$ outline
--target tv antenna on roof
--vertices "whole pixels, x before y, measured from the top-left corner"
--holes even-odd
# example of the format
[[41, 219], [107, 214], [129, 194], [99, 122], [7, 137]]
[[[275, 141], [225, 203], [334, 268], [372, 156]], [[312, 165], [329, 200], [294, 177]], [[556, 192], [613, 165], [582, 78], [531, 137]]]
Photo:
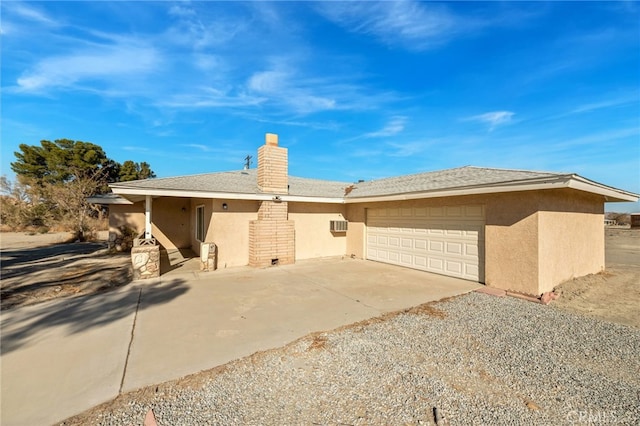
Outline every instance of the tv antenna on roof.
[[249, 170], [251, 162], [252, 156], [248, 155], [247, 155], [244, 160], [245, 160], [244, 166], [244, 170]]

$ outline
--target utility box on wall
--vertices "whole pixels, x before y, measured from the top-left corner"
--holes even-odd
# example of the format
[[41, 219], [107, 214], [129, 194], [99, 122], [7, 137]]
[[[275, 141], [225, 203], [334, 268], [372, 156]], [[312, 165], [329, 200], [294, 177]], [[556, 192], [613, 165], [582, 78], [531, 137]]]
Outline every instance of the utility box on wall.
[[201, 262], [200, 269], [204, 271], [212, 271], [216, 270], [217, 266], [217, 247], [215, 243], [209, 243], [205, 242], [200, 244], [200, 260]]

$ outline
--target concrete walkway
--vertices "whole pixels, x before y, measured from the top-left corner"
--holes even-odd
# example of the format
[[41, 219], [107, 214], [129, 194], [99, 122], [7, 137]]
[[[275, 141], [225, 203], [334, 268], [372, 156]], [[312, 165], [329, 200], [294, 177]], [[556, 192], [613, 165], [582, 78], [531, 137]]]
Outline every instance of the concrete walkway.
[[18, 425], [52, 424], [113, 398], [120, 393], [173, 379], [220, 365], [255, 352], [281, 346], [314, 331], [327, 330], [394, 311], [470, 291], [481, 286], [475, 283], [367, 261], [330, 259], [308, 261], [266, 269], [237, 268], [207, 273], [173, 271], [152, 282], [138, 282], [113, 292], [50, 302], [3, 312], [0, 317], [2, 330], [1, 383], [1, 425]]

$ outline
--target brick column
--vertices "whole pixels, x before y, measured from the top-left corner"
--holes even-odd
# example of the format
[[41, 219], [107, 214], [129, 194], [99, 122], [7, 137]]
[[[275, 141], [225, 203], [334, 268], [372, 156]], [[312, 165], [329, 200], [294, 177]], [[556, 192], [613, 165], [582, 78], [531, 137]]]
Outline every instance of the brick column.
[[257, 182], [261, 191], [266, 193], [283, 194], [288, 193], [288, 150], [278, 146], [278, 139], [277, 135], [271, 134], [266, 134], [266, 143], [258, 149], [258, 171]]
[[250, 243], [249, 248], [249, 266], [262, 267], [270, 266], [274, 264], [290, 264], [295, 263], [295, 240], [294, 221], [288, 220], [287, 206], [286, 202], [263, 201], [258, 212], [258, 220], [250, 221], [249, 239]]
[[[295, 262], [295, 241], [294, 222], [288, 219], [288, 203], [270, 200], [261, 202], [258, 212], [258, 219], [250, 222], [249, 239], [249, 266], [264, 267], [276, 264], [290, 264]], [[265, 144], [258, 149], [258, 171], [257, 180], [258, 186], [263, 193], [278, 195], [284, 195], [288, 193], [288, 150], [278, 146], [278, 136], [274, 134], [266, 134]]]

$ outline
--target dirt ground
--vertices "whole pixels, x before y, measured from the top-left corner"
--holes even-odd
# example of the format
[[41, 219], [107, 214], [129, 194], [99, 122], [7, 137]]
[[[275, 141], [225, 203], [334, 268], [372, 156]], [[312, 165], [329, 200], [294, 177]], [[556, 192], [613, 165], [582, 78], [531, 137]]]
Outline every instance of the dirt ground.
[[606, 270], [601, 273], [578, 278], [563, 283], [555, 289], [562, 296], [551, 304], [558, 308], [593, 316], [609, 321], [628, 325], [640, 328], [640, 229], [611, 227], [605, 229], [605, 246]]
[[98, 241], [81, 243], [72, 241], [72, 234], [63, 232], [43, 234], [15, 233], [0, 233], [0, 309], [6, 309], [33, 304], [56, 298], [67, 297], [104, 291], [124, 285], [131, 281], [130, 257], [126, 254], [108, 254], [105, 234]]

